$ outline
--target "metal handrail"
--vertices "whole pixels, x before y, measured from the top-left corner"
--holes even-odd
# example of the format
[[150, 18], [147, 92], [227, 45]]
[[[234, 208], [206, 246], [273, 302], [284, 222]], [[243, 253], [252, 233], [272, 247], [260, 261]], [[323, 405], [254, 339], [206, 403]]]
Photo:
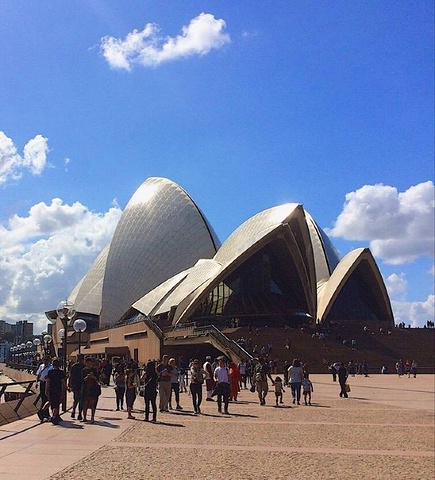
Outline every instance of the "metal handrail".
[[210, 333], [217, 340], [227, 348], [238, 354], [239, 357], [247, 359], [252, 359], [252, 355], [250, 354], [238, 344], [234, 341], [230, 339], [224, 334], [214, 325], [206, 325], [208, 326], [197, 327], [193, 329], [195, 334], [203, 332], [206, 333]]
[[[36, 383], [36, 380], [16, 381], [5, 383], [0, 383], [0, 400], [5, 393], [7, 388], [12, 386], [19, 385], [23, 385], [28, 384], [24, 392], [20, 394], [21, 397], [16, 405], [14, 409], [15, 413], [17, 413], [21, 406], [27, 396], [31, 395], [31, 389], [34, 383]], [[39, 393], [34, 403], [35, 406], [40, 397]]]
[[164, 339], [164, 334], [160, 327], [154, 322], [152, 320], [149, 316], [142, 314], [137, 317], [137, 318], [143, 321], [161, 341], [162, 340]]

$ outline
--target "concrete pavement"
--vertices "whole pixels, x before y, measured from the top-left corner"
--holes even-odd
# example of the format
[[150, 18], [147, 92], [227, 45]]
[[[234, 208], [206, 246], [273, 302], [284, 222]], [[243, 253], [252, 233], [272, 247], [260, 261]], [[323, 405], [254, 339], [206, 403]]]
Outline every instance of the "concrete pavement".
[[[240, 394], [239, 402], [230, 404], [230, 416], [218, 416], [215, 402], [203, 402], [203, 416], [193, 416], [190, 397], [182, 393], [183, 411], [159, 415], [157, 426], [140, 421], [144, 415], [137, 414], [138, 420], [126, 420], [126, 412], [116, 412], [113, 387], [103, 388], [94, 425], [80, 423], [67, 413], [61, 425], [41, 424], [35, 415], [0, 428], [0, 479], [9, 479], [15, 475], [19, 480], [60, 479], [87, 479], [192, 478], [215, 478], [217, 474], [227, 479], [238, 478], [266, 479], [271, 478], [305, 478], [312, 474], [320, 478], [357, 478], [434, 479], [434, 375], [422, 375], [414, 379], [392, 375], [349, 378], [352, 390], [349, 400], [338, 398], [339, 386], [327, 375], [311, 375], [314, 386], [313, 407], [292, 406], [287, 388], [284, 406], [275, 408], [273, 392], [269, 393], [266, 408], [258, 405], [256, 395], [244, 389]], [[197, 458], [198, 467], [192, 472], [190, 458]], [[138, 396], [135, 406], [142, 409], [143, 401]], [[165, 452], [164, 461], [150, 461], [161, 457], [162, 448]], [[234, 463], [234, 455], [245, 460]]]

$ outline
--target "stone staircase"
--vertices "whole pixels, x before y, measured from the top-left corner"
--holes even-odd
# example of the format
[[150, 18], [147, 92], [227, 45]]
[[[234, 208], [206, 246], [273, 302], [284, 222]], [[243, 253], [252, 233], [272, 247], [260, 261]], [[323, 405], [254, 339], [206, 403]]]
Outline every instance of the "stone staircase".
[[[303, 362], [308, 364], [309, 371], [313, 373], [327, 373], [327, 365], [335, 361], [343, 361], [347, 363], [351, 359], [355, 362], [361, 362], [367, 360], [371, 373], [380, 373], [381, 367], [386, 364], [390, 373], [394, 372], [395, 362], [399, 359], [417, 361], [420, 373], [435, 373], [434, 359], [435, 329], [405, 329], [393, 328], [391, 335], [380, 334], [377, 325], [372, 325], [366, 332], [361, 325], [347, 325], [333, 332], [323, 340], [312, 338], [311, 333], [303, 332], [299, 329], [286, 329], [282, 327], [264, 327], [259, 329], [258, 336], [255, 331], [249, 332], [248, 328], [229, 329], [223, 331], [231, 340], [236, 340], [243, 336], [245, 340], [251, 339], [253, 345], [257, 344], [259, 348], [272, 344], [271, 359], [278, 359], [281, 369], [285, 360], [290, 361], [294, 358], [300, 358]], [[356, 349], [351, 348], [350, 343], [352, 339], [356, 340]], [[285, 349], [286, 339], [290, 340], [290, 349]], [[349, 346], [343, 346], [342, 339], [349, 340]]]

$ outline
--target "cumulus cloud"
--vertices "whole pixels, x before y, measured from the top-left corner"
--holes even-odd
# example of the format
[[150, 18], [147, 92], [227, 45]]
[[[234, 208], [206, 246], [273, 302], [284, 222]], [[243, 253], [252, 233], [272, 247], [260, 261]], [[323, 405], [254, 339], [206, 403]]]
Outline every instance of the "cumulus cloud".
[[416, 301], [412, 302], [404, 301], [392, 301], [392, 306], [396, 324], [403, 322], [407, 325], [411, 325], [412, 327], [423, 326], [426, 324], [427, 320], [433, 321], [435, 313], [435, 295], [429, 295], [425, 301]]
[[23, 151], [23, 155], [19, 154], [13, 141], [2, 131], [0, 131], [0, 184], [3, 184], [9, 180], [17, 180], [21, 178], [23, 170], [28, 170], [34, 175], [40, 175], [47, 165], [48, 139], [38, 134], [25, 145]]
[[49, 204], [41, 202], [31, 207], [26, 217], [15, 215], [0, 227], [0, 304], [0, 318], [9, 321], [25, 319], [35, 322], [40, 332], [47, 323], [44, 312], [56, 307], [59, 301], [65, 298], [88, 269], [101, 250], [109, 243], [122, 211], [115, 205], [103, 213], [93, 212], [79, 202], [69, 205], [57, 198]]
[[395, 297], [403, 296], [407, 291], [408, 283], [403, 273], [399, 274], [394, 273], [385, 279], [385, 284], [388, 291], [390, 297], [394, 298]]
[[205, 55], [213, 49], [218, 49], [230, 41], [230, 36], [224, 32], [226, 25], [224, 20], [215, 18], [212, 14], [202, 13], [190, 21], [189, 25], [182, 27], [182, 34], [175, 37], [164, 37], [160, 35], [160, 27], [152, 23], [147, 23], [142, 31], [134, 30], [126, 35], [124, 40], [109, 36], [102, 37], [100, 45], [100, 50], [107, 61], [112, 68], [130, 71], [134, 65], [151, 66], [157, 66], [163, 63], [196, 55]]
[[410, 263], [420, 256], [433, 256], [434, 248], [434, 214], [435, 210], [434, 185], [431, 180], [411, 187], [404, 192], [398, 192], [396, 188], [382, 184], [366, 185], [357, 190], [346, 195], [346, 201], [342, 212], [338, 217], [333, 228], [326, 230], [328, 234], [335, 237], [342, 237], [348, 240], [364, 240], [370, 242], [370, 247], [374, 255], [382, 259], [385, 263], [394, 264]]

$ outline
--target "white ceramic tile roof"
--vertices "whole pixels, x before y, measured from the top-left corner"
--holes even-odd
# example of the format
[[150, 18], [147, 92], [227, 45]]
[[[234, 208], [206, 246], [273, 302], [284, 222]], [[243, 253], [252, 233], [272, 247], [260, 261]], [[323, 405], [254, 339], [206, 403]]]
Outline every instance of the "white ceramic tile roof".
[[218, 243], [216, 236], [206, 221], [202, 213], [184, 190], [172, 181], [162, 178], [148, 178], [138, 189], [129, 202], [119, 221], [110, 246], [103, 286], [103, 296], [100, 324], [112, 324], [119, 320], [132, 304], [162, 283], [176, 274], [192, 266], [201, 258], [211, 258], [215, 254]]

